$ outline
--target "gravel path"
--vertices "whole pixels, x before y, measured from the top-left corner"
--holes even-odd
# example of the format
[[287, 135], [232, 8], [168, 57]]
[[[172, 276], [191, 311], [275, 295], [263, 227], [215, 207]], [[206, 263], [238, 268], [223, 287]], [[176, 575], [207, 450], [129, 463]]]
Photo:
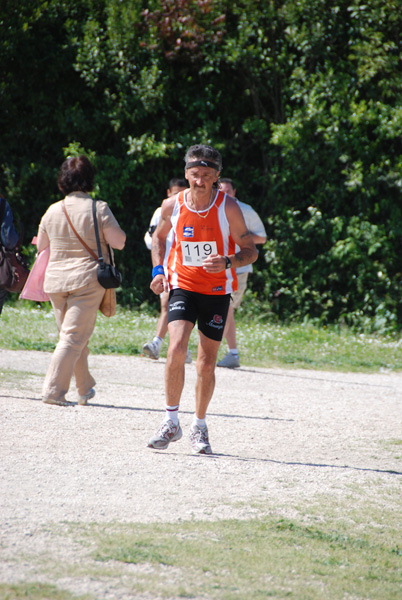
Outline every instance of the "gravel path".
[[[32, 575], [29, 565], [12, 559], [47, 544], [44, 526], [66, 522], [146, 522], [200, 519], [247, 518], [262, 512], [293, 516], [300, 505], [317, 504], [323, 496], [334, 499], [364, 488], [368, 501], [382, 503], [388, 491], [393, 498], [402, 476], [401, 446], [394, 445], [401, 439], [401, 406], [402, 374], [349, 374], [296, 370], [242, 368], [237, 370], [216, 369], [216, 388], [208, 416], [212, 456], [192, 456], [187, 436], [194, 408], [195, 363], [186, 366], [186, 379], [181, 408], [182, 439], [164, 451], [149, 450], [145, 445], [164, 415], [164, 362], [140, 357], [112, 356], [90, 356], [91, 369], [97, 381], [97, 394], [89, 406], [55, 407], [40, 402], [41, 385], [50, 359], [49, 353], [0, 350], [0, 462], [2, 553], [0, 581], [19, 581]], [[53, 549], [62, 556], [66, 550], [60, 537], [60, 546]], [[67, 398], [76, 401], [74, 389]]]

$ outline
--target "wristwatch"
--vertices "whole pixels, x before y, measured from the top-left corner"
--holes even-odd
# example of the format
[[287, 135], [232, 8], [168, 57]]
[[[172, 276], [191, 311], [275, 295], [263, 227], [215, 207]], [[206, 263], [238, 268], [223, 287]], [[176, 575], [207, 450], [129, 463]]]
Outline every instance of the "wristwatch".
[[226, 256], [225, 255], [226, 264], [225, 269], [230, 269], [232, 266], [231, 260]]

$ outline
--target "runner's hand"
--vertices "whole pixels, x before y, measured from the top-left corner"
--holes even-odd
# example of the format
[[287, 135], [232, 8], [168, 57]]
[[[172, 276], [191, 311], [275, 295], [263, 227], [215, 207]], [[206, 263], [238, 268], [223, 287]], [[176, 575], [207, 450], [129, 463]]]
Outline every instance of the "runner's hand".
[[161, 275], [156, 275], [153, 279], [150, 285], [150, 289], [157, 295], [160, 295], [163, 291], [168, 292], [169, 290], [168, 281], [165, 276], [160, 274]]
[[216, 254], [215, 255], [211, 255], [204, 259], [203, 264], [203, 268], [206, 272], [213, 273], [217, 273], [225, 270], [226, 264], [226, 257]]

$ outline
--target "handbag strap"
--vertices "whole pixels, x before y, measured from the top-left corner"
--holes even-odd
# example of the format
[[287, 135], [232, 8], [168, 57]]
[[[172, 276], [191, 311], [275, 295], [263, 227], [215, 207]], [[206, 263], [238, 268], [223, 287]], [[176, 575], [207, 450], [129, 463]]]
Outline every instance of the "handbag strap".
[[[79, 235], [75, 229], [70, 219], [66, 210], [64, 200], [62, 200], [62, 208], [64, 212], [68, 222], [74, 233], [78, 239], [84, 247], [91, 255], [91, 256], [97, 260], [98, 260], [98, 258], [94, 252], [89, 247]], [[98, 240], [98, 233], [97, 235], [97, 242]]]
[[[93, 199], [93, 216], [95, 232], [98, 250], [99, 259], [99, 263], [103, 266], [104, 261], [101, 249], [99, 234], [97, 217], [96, 210], [96, 201], [97, 200]], [[110, 261], [110, 262], [114, 267], [114, 262], [113, 255], [112, 255], [110, 246], [108, 243], [108, 249]]]

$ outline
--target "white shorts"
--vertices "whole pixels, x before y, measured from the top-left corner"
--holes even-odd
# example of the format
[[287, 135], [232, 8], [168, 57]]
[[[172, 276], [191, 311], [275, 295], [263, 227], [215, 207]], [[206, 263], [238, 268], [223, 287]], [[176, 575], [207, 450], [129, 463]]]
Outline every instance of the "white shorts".
[[239, 307], [241, 303], [243, 295], [245, 291], [247, 286], [247, 282], [249, 273], [245, 272], [243, 273], [237, 274], [238, 284], [238, 289], [232, 294], [231, 299], [231, 306], [235, 309]]

